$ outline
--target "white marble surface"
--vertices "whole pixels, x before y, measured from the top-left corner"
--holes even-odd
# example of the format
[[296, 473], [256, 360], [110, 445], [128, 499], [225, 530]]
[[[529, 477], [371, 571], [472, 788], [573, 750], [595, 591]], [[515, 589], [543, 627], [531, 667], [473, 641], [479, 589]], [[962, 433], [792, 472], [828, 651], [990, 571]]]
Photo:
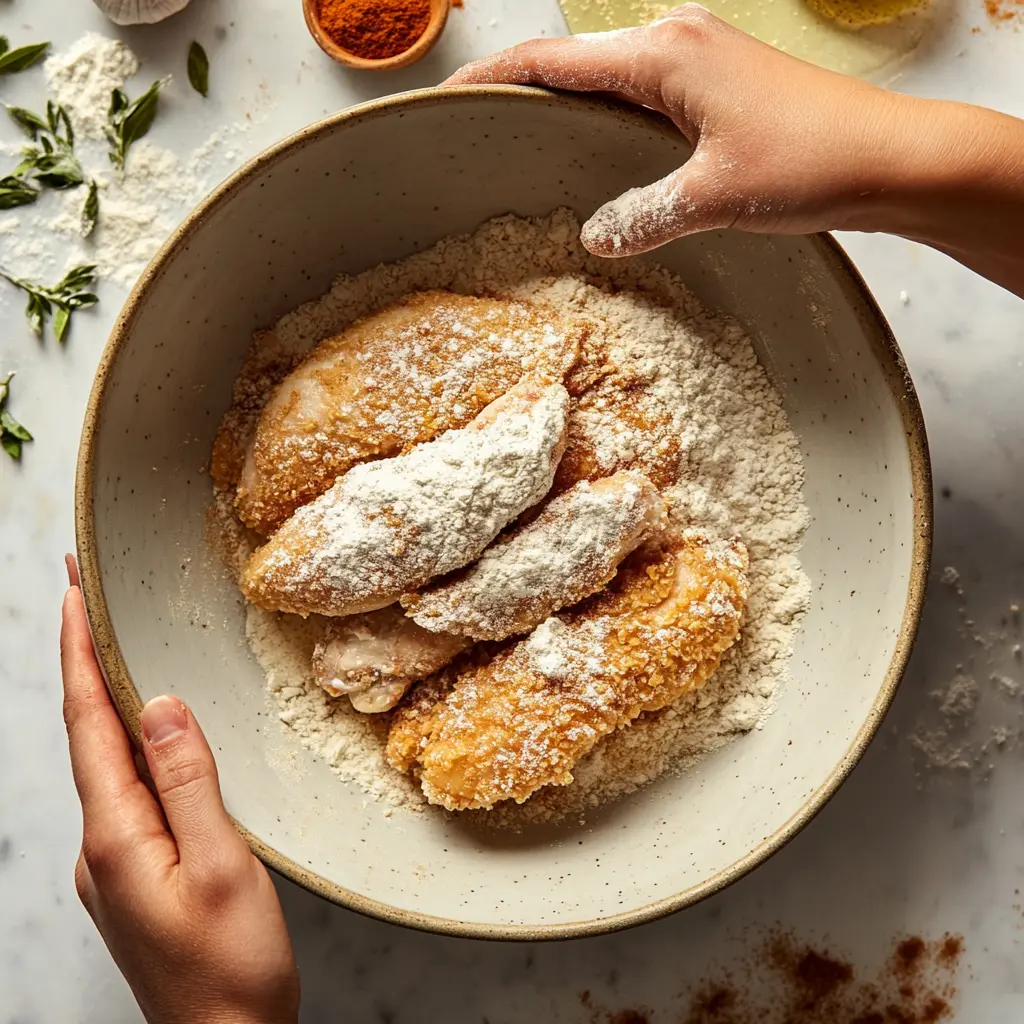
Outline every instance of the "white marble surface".
[[[406, 932], [335, 909], [285, 882], [279, 886], [303, 971], [305, 1021], [480, 1022], [597, 1020], [579, 1004], [582, 989], [610, 1011], [644, 1004], [655, 1022], [680, 1020], [688, 987], [753, 948], [759, 928], [781, 922], [807, 941], [824, 940], [869, 975], [900, 933], [963, 933], [966, 947], [956, 1019], [977, 1024], [1024, 1021], [1024, 974], [1019, 970], [1024, 874], [1024, 815], [1019, 797], [1024, 762], [1013, 741], [981, 751], [993, 725], [1019, 728], [1024, 701], [1004, 695], [988, 678], [993, 671], [1024, 679], [1009, 635], [986, 639], [1024, 591], [1024, 404], [1024, 305], [934, 253], [883, 236], [844, 238], [892, 323], [921, 393], [932, 445], [936, 485], [935, 581], [912, 666], [882, 735], [832, 803], [791, 845], [744, 881], [691, 911], [626, 934], [578, 942], [527, 947], [477, 943]], [[139, 1014], [74, 894], [72, 872], [81, 823], [68, 768], [60, 710], [57, 635], [63, 552], [73, 547], [72, 479], [79, 428], [95, 362], [124, 294], [104, 285], [100, 309], [82, 316], [67, 347], [36, 343], [26, 332], [17, 295], [0, 289], [0, 369], [18, 369], [15, 412], [37, 434], [20, 467], [0, 461], [0, 1024], [136, 1021]], [[245, 155], [327, 112], [379, 94], [434, 83], [465, 60], [524, 38], [565, 31], [555, 0], [466, 0], [435, 53], [424, 64], [388, 78], [354, 76], [328, 63], [306, 35], [297, 0], [197, 0], [185, 14], [160, 28], [123, 33], [145, 62], [143, 78], [181, 69], [188, 41], [199, 36], [211, 50], [214, 97], [198, 120], [183, 91], [173, 94], [153, 138], [162, 144], [192, 150], [218, 125], [253, 113], [256, 123], [240, 143]], [[904, 67], [895, 85], [916, 93], [966, 99], [1024, 115], [1024, 34], [987, 23], [980, 0], [960, 0], [959, 16]], [[962, 742], [977, 762], [970, 770], [924, 768], [912, 734], [937, 716], [931, 692], [953, 678], [959, 664], [978, 681], [983, 698]], [[46, 36], [63, 49], [89, 28], [112, 32], [87, 0], [3, 0], [0, 31], [21, 42]], [[43, 78], [36, 72], [0, 81], [0, 100], [39, 105]], [[946, 564], [959, 570], [965, 598], [936, 582]], [[16, 141], [12, 128], [0, 123], [0, 141]]]

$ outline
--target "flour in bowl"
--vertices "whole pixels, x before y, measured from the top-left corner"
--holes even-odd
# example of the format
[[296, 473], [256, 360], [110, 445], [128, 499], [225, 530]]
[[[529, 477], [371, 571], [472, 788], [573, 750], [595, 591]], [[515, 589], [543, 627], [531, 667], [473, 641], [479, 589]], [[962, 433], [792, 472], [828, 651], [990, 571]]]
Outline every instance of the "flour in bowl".
[[[798, 442], [789, 427], [780, 396], [758, 362], [751, 343], [737, 323], [704, 309], [674, 274], [643, 260], [604, 261], [588, 255], [579, 244], [579, 224], [564, 210], [539, 219], [497, 218], [469, 236], [449, 238], [403, 261], [337, 280], [327, 295], [285, 317], [256, 344], [247, 364], [262, 393], [245, 395], [249, 408], [264, 401], [270, 389], [303, 353], [355, 320], [413, 291], [448, 289], [466, 294], [512, 297], [588, 318], [595, 326], [569, 389], [575, 397], [569, 420], [569, 445], [554, 485], [557, 492], [579, 479], [596, 479], [624, 469], [645, 473], [661, 491], [676, 527], [694, 526], [722, 540], [738, 535], [750, 553], [750, 595], [741, 638], [705, 687], [613, 734], [575, 766], [572, 786], [546, 788], [524, 804], [475, 813], [509, 828], [576, 815], [622, 796], [758, 727], [771, 711], [786, 674], [799, 621], [809, 602], [810, 585], [797, 556], [809, 515], [802, 498], [803, 468]], [[248, 629], [251, 645], [268, 678], [268, 694], [279, 721], [348, 783], [389, 805], [415, 807], [424, 800], [414, 782], [387, 767], [382, 752], [388, 716], [364, 716], [318, 689], [308, 663], [324, 622], [249, 609]], [[535, 655], [554, 665], [559, 657], [557, 627], [547, 624], [531, 637]]]

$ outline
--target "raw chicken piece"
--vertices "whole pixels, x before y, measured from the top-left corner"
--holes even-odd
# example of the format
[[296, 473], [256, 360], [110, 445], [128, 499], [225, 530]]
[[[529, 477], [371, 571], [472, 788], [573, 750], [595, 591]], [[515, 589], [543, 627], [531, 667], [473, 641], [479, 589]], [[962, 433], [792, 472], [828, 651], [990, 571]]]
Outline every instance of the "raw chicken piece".
[[569, 397], [563, 386], [527, 379], [490, 405], [469, 426], [417, 447], [406, 455], [356, 466], [323, 495], [297, 511], [267, 543], [255, 552], [243, 570], [241, 584], [246, 599], [262, 608], [300, 614], [347, 615], [383, 608], [432, 579], [472, 562], [509, 522], [548, 493], [565, 444]]
[[319, 685], [333, 696], [347, 694], [354, 708], [365, 713], [379, 713], [393, 708], [413, 683], [437, 672], [470, 646], [470, 641], [462, 637], [428, 632], [405, 616], [396, 605], [373, 612], [331, 620], [323, 640], [315, 647], [312, 664], [314, 675]]
[[[575, 364], [589, 326], [525, 302], [431, 291], [414, 294], [349, 326], [340, 334], [323, 342], [275, 388], [241, 457], [225, 435], [218, 438], [214, 468], [218, 478], [231, 475], [242, 461], [235, 506], [243, 522], [266, 537], [297, 509], [323, 493], [350, 468], [368, 460], [395, 456], [450, 429], [465, 427], [483, 408], [529, 374], [560, 380]], [[244, 432], [242, 413], [225, 421], [222, 435]]]
[[529, 631], [557, 610], [573, 605], [596, 592], [613, 577], [620, 562], [650, 534], [664, 526], [665, 505], [654, 485], [640, 473], [623, 472], [592, 483], [584, 481], [548, 503], [538, 518], [494, 542], [477, 562], [444, 581], [429, 585], [421, 594], [402, 599], [409, 613], [420, 626], [433, 631], [468, 636], [478, 640], [500, 640]]
[[694, 530], [680, 536], [666, 535], [658, 547], [646, 546], [630, 557], [608, 588], [572, 611], [547, 620], [529, 637], [497, 655], [488, 665], [458, 674], [449, 691], [437, 677], [414, 691], [410, 701], [396, 713], [386, 748], [389, 762], [399, 770], [416, 772], [429, 801], [452, 810], [488, 808], [505, 799], [522, 803], [542, 786], [570, 784], [573, 765], [603, 737], [633, 721], [641, 712], [662, 709], [687, 691], [702, 686], [718, 667], [722, 654], [737, 640], [748, 591], [746, 550], [738, 541], [713, 541]]

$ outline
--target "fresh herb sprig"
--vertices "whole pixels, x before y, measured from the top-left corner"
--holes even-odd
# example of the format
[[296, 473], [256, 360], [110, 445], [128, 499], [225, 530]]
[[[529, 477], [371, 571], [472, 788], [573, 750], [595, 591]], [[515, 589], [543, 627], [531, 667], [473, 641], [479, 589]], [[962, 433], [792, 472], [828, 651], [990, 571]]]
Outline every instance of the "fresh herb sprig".
[[84, 264], [69, 271], [62, 280], [52, 287], [33, 284], [0, 270], [0, 276], [27, 294], [26, 316], [34, 333], [41, 336], [47, 319], [52, 316], [54, 337], [60, 342], [65, 341], [72, 314], [75, 310], [96, 304], [99, 300], [96, 295], [84, 290], [96, 281], [96, 266]]
[[[6, 180], [11, 206], [24, 205], [35, 201], [39, 193], [37, 186], [57, 190], [74, 189], [86, 182], [86, 175], [74, 152], [75, 135], [71, 120], [65, 108], [48, 101], [45, 118], [25, 108], [7, 106], [8, 114], [32, 141], [32, 145], [22, 148], [22, 162]], [[95, 228], [99, 212], [97, 183], [93, 179], [89, 184], [89, 190], [81, 218], [83, 236], [88, 237]], [[4, 201], [5, 193], [0, 182], [0, 206]]]
[[39, 62], [45, 55], [50, 45], [49, 42], [31, 44], [10, 50], [7, 38], [0, 36], [0, 75], [19, 72], [28, 68]]
[[99, 212], [98, 186], [96, 180], [92, 180], [89, 184], [86, 201], [83, 207], [81, 218], [81, 233], [83, 238], [89, 238], [94, 231], [98, 220]]
[[33, 441], [33, 435], [7, 411], [6, 406], [9, 398], [11, 382], [15, 375], [12, 371], [4, 380], [0, 381], [0, 446], [13, 460], [20, 460], [24, 443]]
[[47, 105], [45, 119], [27, 109], [7, 106], [8, 115], [32, 139], [32, 145], [22, 148], [22, 161], [14, 171], [12, 176], [24, 178], [31, 177], [43, 187], [58, 190], [78, 187], [87, 181], [84, 172], [74, 152], [74, 131], [66, 109], [50, 100]]
[[113, 89], [111, 96], [111, 103], [108, 115], [107, 135], [111, 148], [109, 155], [111, 161], [120, 171], [124, 171], [126, 157], [131, 146], [146, 135], [154, 122], [158, 109], [160, 92], [171, 79], [171, 75], [154, 82], [144, 94], [132, 102], [121, 89]]
[[188, 79], [194, 90], [204, 97], [208, 97], [209, 85], [209, 62], [204, 47], [197, 41], [193, 41], [189, 50], [187, 62]]

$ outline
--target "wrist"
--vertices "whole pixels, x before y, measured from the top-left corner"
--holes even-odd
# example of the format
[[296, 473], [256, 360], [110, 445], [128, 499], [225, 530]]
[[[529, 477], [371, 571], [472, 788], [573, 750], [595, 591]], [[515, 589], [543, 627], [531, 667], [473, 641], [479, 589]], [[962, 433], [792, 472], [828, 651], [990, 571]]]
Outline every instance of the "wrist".
[[891, 233], [945, 249], [969, 251], [989, 243], [1007, 229], [1008, 214], [1022, 215], [1024, 200], [1024, 122], [987, 110], [962, 104], [894, 96], [886, 123], [876, 128], [892, 141], [884, 152], [874, 151], [868, 159], [875, 166], [865, 168], [857, 195], [851, 197], [844, 229]]
[[288, 1008], [260, 1010], [255, 1011], [238, 1007], [228, 1007], [191, 1009], [182, 1016], [175, 1012], [168, 1017], [159, 1014], [146, 1017], [153, 1024], [161, 1024], [182, 1021], [182, 1024], [192, 1024], [201, 1020], [203, 1024], [297, 1024], [297, 1009]]
[[242, 1010], [232, 1009], [210, 1014], [203, 1017], [204, 1024], [296, 1024], [297, 1016], [286, 1013], [282, 1015], [269, 1012], [252, 1013]]

